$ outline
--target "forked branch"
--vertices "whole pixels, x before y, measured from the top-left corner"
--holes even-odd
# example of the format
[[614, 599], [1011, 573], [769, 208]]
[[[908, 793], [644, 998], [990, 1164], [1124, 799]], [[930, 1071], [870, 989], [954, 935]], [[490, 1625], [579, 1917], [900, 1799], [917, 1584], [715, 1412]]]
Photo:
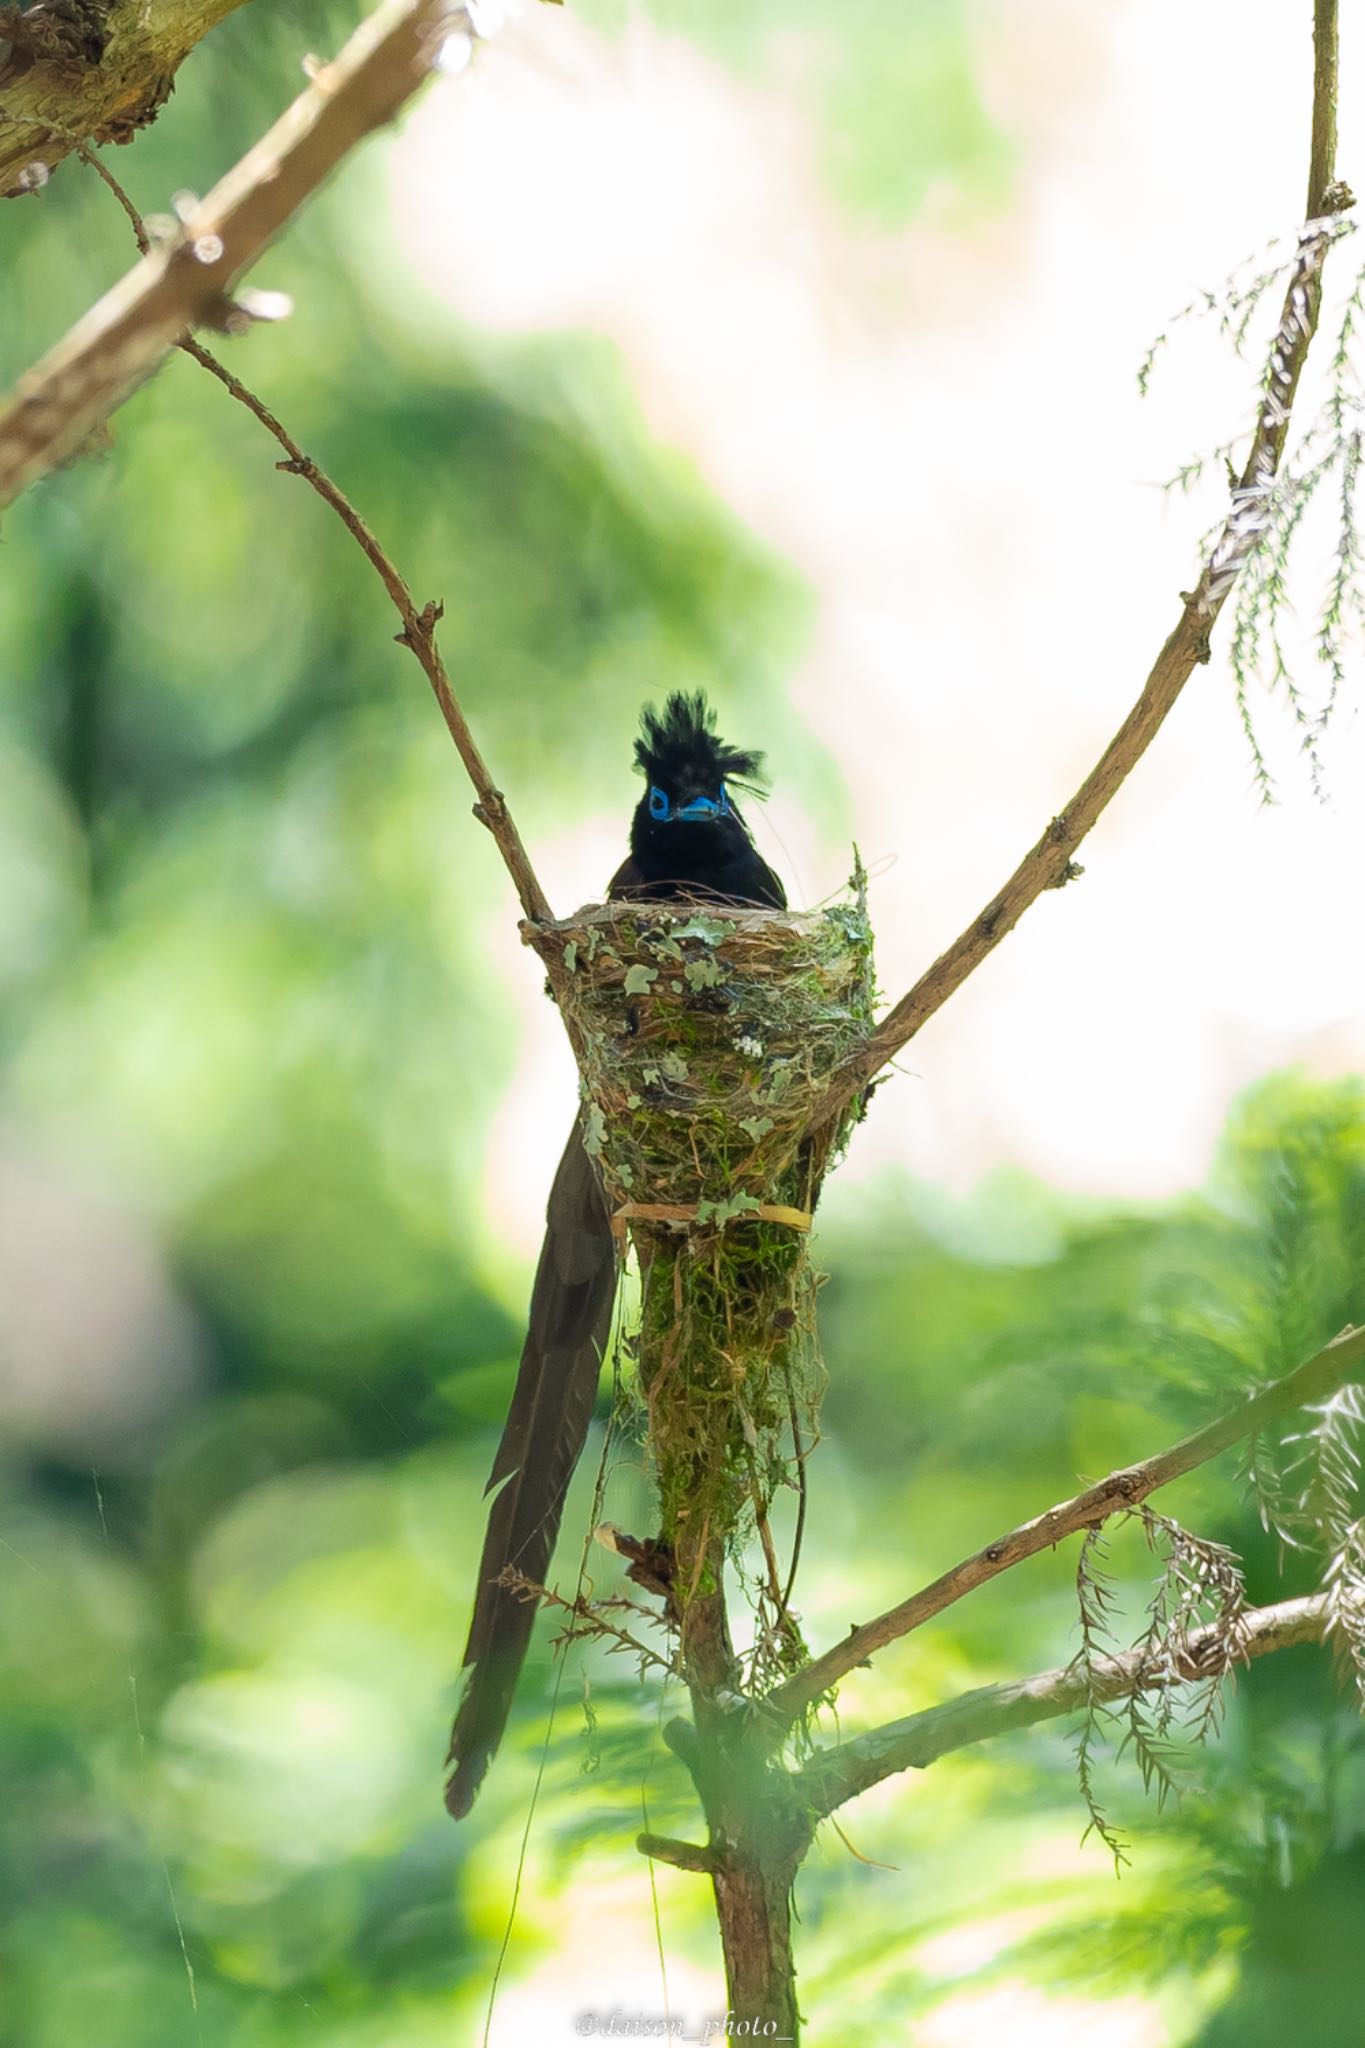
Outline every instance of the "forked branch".
[[773, 1717], [773, 1738], [847, 1673], [881, 1649], [918, 1628], [971, 1591], [1015, 1565], [1118, 1512], [1135, 1507], [1149, 1495], [1254, 1434], [1279, 1415], [1324, 1399], [1347, 1382], [1365, 1379], [1365, 1328], [1347, 1328], [1316, 1354], [1224, 1416], [1144, 1462], [1114, 1472], [1095, 1485], [1001, 1536], [895, 1607], [860, 1626], [770, 1694], [764, 1706]]

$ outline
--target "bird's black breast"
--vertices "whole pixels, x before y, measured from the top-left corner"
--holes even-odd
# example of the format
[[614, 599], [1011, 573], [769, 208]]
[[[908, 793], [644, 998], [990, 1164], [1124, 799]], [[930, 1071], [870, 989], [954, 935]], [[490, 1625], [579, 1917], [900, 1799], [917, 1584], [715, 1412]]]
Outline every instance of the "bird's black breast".
[[736, 835], [722, 839], [713, 826], [667, 826], [656, 836], [633, 850], [613, 877], [608, 889], [611, 898], [638, 897], [658, 901], [708, 899], [737, 905], [786, 908], [786, 895], [781, 881], [759, 855], [742, 827]]

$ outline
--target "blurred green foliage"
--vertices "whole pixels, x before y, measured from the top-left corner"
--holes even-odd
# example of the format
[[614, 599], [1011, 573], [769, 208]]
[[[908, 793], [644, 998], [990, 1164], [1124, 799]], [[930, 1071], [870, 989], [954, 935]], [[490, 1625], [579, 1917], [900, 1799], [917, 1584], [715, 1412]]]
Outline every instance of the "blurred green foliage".
[[[519, 1341], [498, 1252], [477, 1224], [488, 1118], [512, 1071], [509, 999], [486, 954], [511, 909], [434, 712], [352, 545], [219, 388], [178, 358], [119, 415], [114, 453], [47, 480], [6, 518], [0, 610], [0, 2047], [414, 2048], [476, 2037], [543, 1735], [552, 1664], [541, 1645], [509, 1745], [474, 1820], [457, 1833], [439, 1811], [439, 1765], [482, 1515], [480, 1493]], [[824, 1330], [831, 1375], [804, 1573], [807, 1629], [821, 1642], [1018, 1517], [1198, 1421], [1359, 1314], [1365, 1250], [1365, 1096], [1288, 1076], [1242, 1104], [1207, 1192], [1162, 1210], [1086, 1211], [1005, 1179], [966, 1205], [900, 1183], [829, 1202]], [[356, 499], [422, 594], [442, 595], [458, 687], [532, 838], [634, 801], [627, 744], [642, 696], [700, 682], [800, 766], [781, 681], [808, 625], [805, 592], [644, 429], [611, 350], [587, 336], [494, 346], [396, 306], [358, 252], [381, 232], [372, 161], [361, 155], [270, 257], [266, 281], [296, 294], [297, 315], [234, 356]], [[1365, 1771], [1358, 1727], [1323, 1655], [1302, 1650], [1252, 1669], [1188, 1805], [1158, 1818], [1118, 1764], [1109, 1801], [1136, 1839], [1135, 1870], [1116, 1888], [1101, 1851], [1082, 1849], [1068, 1731], [1055, 1727], [959, 1757], [847, 1814], [862, 1864], [827, 1830], [801, 1883], [803, 1993], [815, 2037], [858, 2045], [962, 1996], [1030, 1995], [1149, 1999], [1162, 2042], [1353, 2044], [1365, 1994], [1357, 1932], [1365, 1881]], [[976, 99], [964, 8], [673, 8], [652, 12], [752, 72], [790, 29], [839, 191], [882, 220], [901, 217], [938, 181], [978, 187], [1004, 160]], [[510, 1982], [551, 1982], [595, 1893], [631, 1903], [631, 1952], [653, 1943], [648, 1875], [630, 1848], [644, 1787], [652, 1826], [695, 1832], [688, 1791], [658, 1737], [661, 1702], [600, 1649], [564, 1680], [512, 1952]], [[143, 207], [214, 178], [288, 96], [301, 48], [334, 46], [356, 8], [299, 3], [242, 9], [186, 68], [168, 113], [116, 162]], [[1060, 1554], [985, 1590], [845, 1690], [849, 1726], [1072, 1654], [1074, 1556]], [[125, 225], [103, 188], [69, 164], [42, 199], [3, 209], [2, 366], [15, 371], [126, 266]], [[1243, 1552], [1256, 1600], [1312, 1585], [1318, 1560], [1275, 1556], [1229, 1467], [1187, 1480], [1168, 1508]], [[715, 1969], [703, 1886], [659, 1873], [668, 1953]], [[626, 1526], [648, 1522], [635, 1453], [616, 1444], [607, 1507]], [[1145, 1559], [1119, 1541], [1114, 1554], [1135, 1626]], [[593, 1474], [583, 1472], [565, 1526], [582, 1531]]]
[[671, 33], [688, 37], [747, 79], [777, 79], [809, 120], [829, 189], [853, 216], [886, 228], [905, 223], [930, 199], [981, 206], [995, 201], [1003, 189], [1009, 165], [1009, 147], [988, 113], [980, 90], [973, 10], [962, 0], [836, 0], [747, 0], [640, 0], [569, 0], [574, 11], [601, 28], [620, 28], [637, 12]]

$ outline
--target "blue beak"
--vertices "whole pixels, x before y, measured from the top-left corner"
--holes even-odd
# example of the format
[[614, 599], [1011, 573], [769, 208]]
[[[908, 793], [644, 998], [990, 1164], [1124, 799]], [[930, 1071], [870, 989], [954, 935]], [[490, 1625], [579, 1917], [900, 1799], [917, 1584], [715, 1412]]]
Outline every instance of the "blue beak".
[[667, 793], [656, 786], [650, 788], [648, 804], [650, 817], [657, 822], [685, 821], [696, 822], [731, 816], [726, 787], [722, 781], [718, 797], [714, 799], [702, 794], [697, 795], [675, 810]]

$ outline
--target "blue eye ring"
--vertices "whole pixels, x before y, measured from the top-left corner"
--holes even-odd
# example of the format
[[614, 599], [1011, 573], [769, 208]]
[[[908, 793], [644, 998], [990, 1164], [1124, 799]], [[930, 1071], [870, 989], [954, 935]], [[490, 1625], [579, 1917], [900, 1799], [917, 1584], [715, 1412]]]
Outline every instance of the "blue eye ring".
[[686, 821], [694, 821], [707, 818], [723, 818], [732, 815], [725, 784], [722, 780], [718, 785], [718, 796], [714, 799], [703, 796], [694, 797], [676, 811], [668, 794], [657, 786], [651, 786], [648, 796], [649, 817], [658, 822], [669, 822], [676, 818]]

